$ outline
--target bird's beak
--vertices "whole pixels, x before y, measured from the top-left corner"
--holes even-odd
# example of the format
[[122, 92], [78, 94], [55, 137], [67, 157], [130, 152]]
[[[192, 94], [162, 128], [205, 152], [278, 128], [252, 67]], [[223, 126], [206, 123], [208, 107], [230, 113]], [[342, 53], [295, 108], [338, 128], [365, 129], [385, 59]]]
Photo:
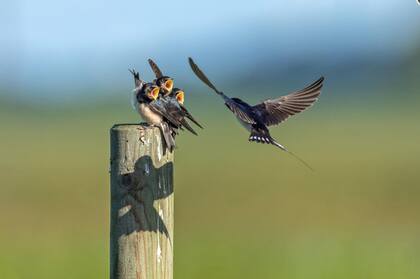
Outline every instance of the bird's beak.
[[183, 104], [184, 102], [184, 93], [183, 91], [179, 91], [176, 95], [176, 100], [177, 98], [178, 103]]
[[150, 96], [152, 100], [156, 100], [158, 98], [160, 89], [159, 88], [155, 88], [150, 92]]
[[171, 92], [173, 88], [173, 81], [171, 80], [167, 80], [164, 85], [165, 89], [169, 92]]

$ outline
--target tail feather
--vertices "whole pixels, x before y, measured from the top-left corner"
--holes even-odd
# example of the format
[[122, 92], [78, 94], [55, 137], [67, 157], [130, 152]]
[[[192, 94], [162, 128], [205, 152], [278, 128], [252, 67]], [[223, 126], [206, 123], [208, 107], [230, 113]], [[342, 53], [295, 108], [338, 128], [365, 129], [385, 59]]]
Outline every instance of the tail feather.
[[268, 143], [273, 145], [288, 153], [303, 164], [309, 169], [312, 171], [314, 171], [314, 169], [307, 163], [302, 159], [287, 149], [282, 145], [276, 141], [269, 135], [260, 134], [254, 131], [255, 132], [252, 132], [249, 138], [249, 141], [252, 141], [262, 143]]
[[139, 73], [140, 72], [136, 72], [135, 69], [129, 69], [130, 72], [133, 76], [135, 84], [136, 89], [140, 88], [144, 83], [140, 78]]
[[272, 143], [271, 141], [271, 137], [266, 135], [261, 134], [254, 132], [252, 132], [249, 138], [249, 141], [251, 141], [266, 144], [266, 143], [268, 144]]
[[195, 120], [191, 114], [187, 114], [186, 117], [190, 120], [196, 125], [202, 129], [204, 128]]
[[306, 162], [301, 158], [299, 157], [295, 154], [288, 150], [283, 146], [277, 142], [273, 139], [272, 140], [272, 144], [278, 147], [284, 151], [288, 153], [299, 161], [303, 164], [309, 169], [312, 171], [314, 171], [314, 169]]
[[183, 118], [181, 121], [182, 126], [186, 128], [189, 131], [195, 135], [197, 135], [197, 134], [185, 119]]
[[160, 129], [163, 135], [166, 146], [169, 150], [171, 152], [176, 148], [175, 139], [173, 133], [173, 131], [166, 122], [161, 122], [160, 125]]
[[197, 122], [199, 121], [196, 121], [186, 108], [182, 105], [181, 104], [181, 108], [187, 118], [192, 121], [196, 125], [202, 129], [204, 128]]

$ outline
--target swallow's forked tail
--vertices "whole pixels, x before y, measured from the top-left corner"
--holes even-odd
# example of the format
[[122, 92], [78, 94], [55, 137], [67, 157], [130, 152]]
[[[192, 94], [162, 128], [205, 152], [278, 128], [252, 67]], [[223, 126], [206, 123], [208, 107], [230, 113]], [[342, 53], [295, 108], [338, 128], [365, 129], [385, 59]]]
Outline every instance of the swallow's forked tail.
[[312, 171], [314, 171], [314, 169], [307, 163], [302, 159], [293, 153], [288, 150], [282, 145], [274, 140], [270, 135], [263, 135], [253, 132], [252, 132], [249, 138], [249, 141], [253, 141], [261, 143], [268, 143], [273, 145], [288, 153], [303, 164], [309, 169]]
[[278, 143], [273, 139], [272, 140], [271, 144], [272, 144], [278, 147], [284, 151], [288, 153], [298, 160], [303, 164], [309, 169], [312, 171], [314, 171], [314, 170], [309, 164], [299, 157], [290, 151], [285, 148], [285, 147]]

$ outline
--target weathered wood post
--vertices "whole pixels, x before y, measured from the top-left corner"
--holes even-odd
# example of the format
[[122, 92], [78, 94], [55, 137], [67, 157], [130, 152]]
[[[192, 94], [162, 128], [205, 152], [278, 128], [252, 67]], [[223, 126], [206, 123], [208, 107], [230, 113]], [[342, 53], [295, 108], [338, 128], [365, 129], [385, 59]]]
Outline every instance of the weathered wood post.
[[160, 129], [142, 125], [126, 124], [122, 124], [113, 126], [110, 131], [111, 143], [111, 159], [110, 163], [111, 181], [111, 214], [110, 237], [110, 279], [173, 279], [173, 234], [174, 220], [173, 167], [173, 153], [167, 151], [161, 139]]

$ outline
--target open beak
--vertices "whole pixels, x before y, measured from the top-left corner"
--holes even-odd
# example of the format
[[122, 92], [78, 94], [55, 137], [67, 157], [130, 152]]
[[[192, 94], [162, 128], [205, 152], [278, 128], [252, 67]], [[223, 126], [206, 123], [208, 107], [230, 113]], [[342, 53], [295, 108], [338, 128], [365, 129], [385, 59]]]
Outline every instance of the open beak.
[[151, 99], [156, 100], [158, 98], [160, 89], [158, 88], [154, 88], [150, 93], [150, 95]]
[[164, 85], [165, 89], [169, 92], [171, 92], [173, 88], [173, 81], [171, 80], [167, 80]]
[[184, 102], [184, 93], [183, 91], [179, 91], [176, 95], [176, 100], [177, 98], [178, 103], [183, 104]]

